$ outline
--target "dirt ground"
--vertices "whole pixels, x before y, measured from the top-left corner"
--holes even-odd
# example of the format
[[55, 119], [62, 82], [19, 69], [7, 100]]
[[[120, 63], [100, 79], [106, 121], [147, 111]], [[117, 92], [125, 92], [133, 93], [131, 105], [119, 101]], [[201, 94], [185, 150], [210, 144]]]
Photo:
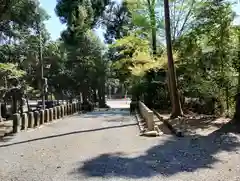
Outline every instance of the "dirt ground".
[[183, 131], [185, 135], [200, 135], [205, 136], [220, 129], [221, 128], [225, 125], [229, 123], [231, 120], [230, 118], [222, 117], [217, 117], [213, 115], [195, 114], [197, 113], [189, 112], [188, 114], [184, 114], [184, 117], [180, 118], [172, 119], [170, 119], [170, 113], [168, 112], [161, 112], [159, 111], [164, 120], [166, 120], [175, 128], [179, 129]]

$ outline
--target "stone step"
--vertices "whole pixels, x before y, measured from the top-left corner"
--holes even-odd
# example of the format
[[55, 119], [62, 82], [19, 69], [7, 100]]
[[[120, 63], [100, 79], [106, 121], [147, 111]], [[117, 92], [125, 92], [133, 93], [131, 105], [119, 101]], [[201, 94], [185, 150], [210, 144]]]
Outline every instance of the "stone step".
[[7, 121], [0, 122], [0, 127], [13, 127], [13, 121], [11, 120]]
[[11, 127], [6, 128], [6, 132], [5, 130], [6, 134], [12, 133], [11, 132], [13, 131], [13, 128]]
[[1, 127], [0, 130], [0, 137], [3, 137], [6, 133], [6, 128], [5, 127]]
[[139, 125], [144, 126], [148, 125], [145, 123], [147, 122], [139, 122]]

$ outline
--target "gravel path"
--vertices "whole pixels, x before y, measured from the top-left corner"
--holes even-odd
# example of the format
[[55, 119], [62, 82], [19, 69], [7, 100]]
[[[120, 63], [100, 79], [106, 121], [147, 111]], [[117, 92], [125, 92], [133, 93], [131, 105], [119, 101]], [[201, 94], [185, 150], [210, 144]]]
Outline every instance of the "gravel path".
[[239, 161], [240, 159], [239, 136], [232, 133], [225, 134], [215, 133], [205, 136], [200, 136], [196, 138], [188, 137], [178, 139], [170, 135], [165, 135], [155, 138], [140, 137], [135, 118], [130, 116], [128, 111], [114, 109], [106, 111], [99, 111], [81, 115], [75, 115], [44, 126], [41, 128], [20, 133], [12, 139], [5, 142], [0, 142], [0, 181], [67, 181], [88, 180], [93, 181], [110, 180], [114, 181], [123, 180], [190, 181], [226, 181], [224, 180], [236, 181], [240, 181], [240, 168]]

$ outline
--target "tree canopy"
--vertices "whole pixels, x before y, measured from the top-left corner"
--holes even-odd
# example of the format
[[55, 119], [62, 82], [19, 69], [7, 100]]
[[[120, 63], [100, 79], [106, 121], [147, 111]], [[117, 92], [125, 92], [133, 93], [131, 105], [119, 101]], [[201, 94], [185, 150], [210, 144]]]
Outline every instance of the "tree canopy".
[[[217, 103], [216, 108], [223, 107], [226, 114], [231, 114], [235, 105], [234, 98], [237, 92], [239, 85], [239, 70], [238, 66], [239, 58], [239, 27], [233, 26], [233, 21], [235, 14], [232, 9], [232, 2], [226, 1], [218, 1], [212, 0], [208, 1], [198, 0], [175, 0], [169, 1], [171, 33], [171, 42], [173, 46], [174, 59], [177, 77], [178, 88], [182, 96], [216, 100]], [[124, 9], [124, 21], [117, 21], [113, 22], [105, 21], [107, 30], [105, 36], [107, 37], [114, 37], [114, 41], [108, 41], [110, 44], [110, 56], [112, 58], [113, 66], [117, 76], [122, 83], [131, 81], [130, 89], [135, 90], [133, 81], [137, 84], [135, 86], [143, 91], [137, 91], [150, 106], [159, 105], [161, 101], [166, 98], [166, 94], [162, 94], [161, 84], [157, 85], [156, 82], [165, 84], [164, 88], [166, 93], [168, 93], [166, 87], [169, 87], [167, 76], [170, 70], [167, 67], [167, 61], [164, 29], [165, 25], [164, 18], [164, 1], [146, 0], [137, 1], [133, 0], [126, 0], [111, 12], [111, 17], [118, 17], [120, 9]], [[147, 92], [155, 92], [149, 96]], [[111, 27], [118, 27], [117, 30]], [[124, 30], [128, 30], [126, 34]], [[168, 96], [167, 100], [171, 100]], [[150, 97], [153, 100], [149, 101]], [[117, 34], [122, 36], [115, 36]]]

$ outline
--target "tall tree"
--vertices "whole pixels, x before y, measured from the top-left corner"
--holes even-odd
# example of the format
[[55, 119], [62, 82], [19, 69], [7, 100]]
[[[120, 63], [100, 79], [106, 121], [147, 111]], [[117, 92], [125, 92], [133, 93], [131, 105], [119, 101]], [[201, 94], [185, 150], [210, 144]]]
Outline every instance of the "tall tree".
[[159, 13], [157, 13], [156, 9], [158, 4], [156, 0], [139, 0], [141, 1], [133, 0], [127, 0], [128, 7], [131, 13], [132, 17], [133, 24], [139, 28], [143, 28], [141, 29], [146, 31], [146, 30], [151, 32], [151, 36], [150, 36], [152, 47], [152, 54], [155, 55], [157, 54], [157, 28], [158, 30], [159, 23], [157, 19], [159, 17]]
[[124, 1], [120, 4], [116, 2], [112, 1], [109, 5], [104, 12], [103, 16], [100, 21], [100, 24], [101, 22], [103, 28], [106, 28], [106, 32], [104, 35], [104, 36], [106, 43], [111, 44], [116, 40], [122, 38], [122, 37], [127, 35], [129, 31], [133, 28], [133, 25], [131, 21], [131, 14], [127, 6], [127, 2], [125, 1]]
[[169, 4], [168, 0], [164, 0], [165, 19], [165, 23], [166, 41], [167, 47], [168, 65], [168, 69], [169, 83], [169, 87], [171, 95], [172, 107], [172, 112], [171, 116], [174, 117], [181, 116], [183, 113], [181, 107], [180, 99], [179, 98], [179, 94], [177, 88], [176, 76], [175, 71], [173, 59], [172, 49], [171, 36], [170, 21], [169, 8]]
[[93, 34], [92, 29], [97, 26], [100, 20], [106, 7], [110, 1], [106, 0], [102, 1], [99, 0], [95, 1], [84, 0], [80, 1], [75, 0], [74, 2], [69, 0], [59, 0], [56, 8], [56, 12], [62, 22], [67, 24], [67, 28], [62, 34], [62, 38], [64, 42], [66, 48], [67, 54], [67, 60], [65, 64], [66, 68], [66, 72], [72, 83], [72, 95], [74, 95], [78, 92], [82, 92], [84, 103], [87, 103], [87, 100], [93, 100], [93, 94], [95, 95], [97, 90], [99, 99], [100, 107], [105, 105], [105, 71], [105, 65], [103, 55], [103, 47], [98, 38]]

